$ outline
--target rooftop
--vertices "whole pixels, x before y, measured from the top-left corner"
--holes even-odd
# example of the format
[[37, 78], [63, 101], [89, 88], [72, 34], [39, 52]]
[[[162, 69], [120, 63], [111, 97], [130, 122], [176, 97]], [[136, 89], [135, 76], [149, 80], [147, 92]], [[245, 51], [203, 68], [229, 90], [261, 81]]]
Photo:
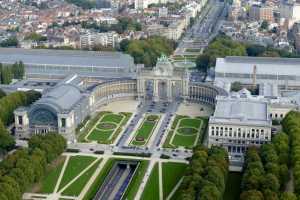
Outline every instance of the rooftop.
[[271, 126], [271, 120], [269, 116], [268, 110], [268, 106], [267, 102], [255, 100], [247, 98], [239, 97], [218, 97], [216, 107], [214, 114], [210, 119], [210, 123], [236, 124], [252, 125], [263, 126]]
[[100, 52], [90, 51], [68, 50], [60, 50], [38, 49], [32, 49], [10, 48], [0, 48], [0, 62], [3, 63], [12, 64], [17, 61], [21, 61], [25, 64], [30, 65], [42, 65], [65, 66], [73, 66], [86, 67], [90, 66], [102, 68], [104, 67], [115, 68], [126, 68], [134, 65], [132, 56], [118, 52]]
[[256, 73], [259, 74], [282, 75], [289, 75], [293, 76], [298, 75], [300, 76], [300, 58], [284, 58], [262, 57], [240, 57], [230, 56], [223, 58], [217, 58], [215, 70], [218, 73], [222, 73], [245, 74], [252, 74], [253, 72], [254, 66], [256, 66]]

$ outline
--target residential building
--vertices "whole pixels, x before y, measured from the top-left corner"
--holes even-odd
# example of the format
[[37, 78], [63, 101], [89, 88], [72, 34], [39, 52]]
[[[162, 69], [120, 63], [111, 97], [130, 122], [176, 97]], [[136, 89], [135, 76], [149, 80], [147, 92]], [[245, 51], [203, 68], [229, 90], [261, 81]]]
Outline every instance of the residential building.
[[254, 5], [250, 8], [249, 15], [250, 19], [253, 20], [265, 20], [269, 22], [272, 22], [274, 20], [273, 15], [273, 8], [268, 6]]
[[293, 25], [296, 22], [300, 20], [300, 4], [297, 2], [282, 1], [280, 5], [280, 15], [282, 26], [288, 29], [290, 29]]
[[90, 32], [80, 36], [80, 45], [81, 49], [92, 49], [98, 45], [101, 45], [105, 47], [110, 47], [115, 48], [116, 45], [118, 41], [118, 34], [115, 32], [96, 33], [90, 33]]

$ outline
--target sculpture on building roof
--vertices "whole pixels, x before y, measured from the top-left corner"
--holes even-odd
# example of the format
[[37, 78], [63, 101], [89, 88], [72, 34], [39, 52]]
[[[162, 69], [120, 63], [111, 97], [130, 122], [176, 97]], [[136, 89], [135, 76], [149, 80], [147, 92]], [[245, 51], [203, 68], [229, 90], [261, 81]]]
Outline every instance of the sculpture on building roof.
[[160, 58], [157, 59], [157, 61], [156, 65], [153, 70], [155, 74], [155, 75], [160, 76], [172, 76], [173, 74], [174, 67], [173, 65], [166, 55], [162, 54]]

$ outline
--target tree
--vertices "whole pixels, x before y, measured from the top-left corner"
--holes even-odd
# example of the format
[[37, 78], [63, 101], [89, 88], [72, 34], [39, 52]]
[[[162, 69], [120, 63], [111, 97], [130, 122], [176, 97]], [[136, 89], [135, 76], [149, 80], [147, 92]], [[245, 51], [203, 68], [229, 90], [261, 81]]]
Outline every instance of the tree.
[[205, 54], [202, 54], [198, 56], [196, 60], [196, 67], [201, 71], [206, 72], [211, 63], [211, 59], [209, 55]]
[[120, 50], [125, 50], [125, 54], [126, 53], [130, 54], [134, 59], [135, 64], [143, 64], [147, 67], [153, 67], [156, 63], [157, 58], [161, 56], [162, 54], [169, 55], [172, 53], [175, 48], [175, 42], [173, 41], [160, 36], [153, 36], [146, 39], [136, 40], [132, 40], [127, 43], [127, 41], [124, 41], [122, 45], [120, 46]]
[[280, 196], [280, 198], [278, 199], [283, 200], [297, 200], [297, 199], [296, 195], [290, 192], [283, 192]]
[[0, 91], [0, 98], [4, 97], [5, 95], [6, 97], [6, 94], [1, 88]]
[[3, 66], [1, 72], [1, 83], [4, 84], [10, 84], [13, 77], [13, 75], [10, 68], [7, 66]]
[[18, 79], [23, 79], [25, 72], [25, 67], [22, 61], [18, 62], [17, 62], [12, 65], [11, 69], [13, 76], [13, 78]]
[[218, 190], [216, 186], [212, 185], [208, 185], [204, 186], [201, 190], [201, 191], [199, 195], [199, 199], [204, 200], [214, 200], [221, 199], [222, 195], [221, 194]]
[[248, 57], [249, 56], [261, 56], [266, 50], [267, 49], [263, 46], [254, 44], [255, 45], [247, 45], [246, 49]]
[[130, 43], [131, 42], [127, 39], [123, 39], [120, 43], [120, 45], [119, 43], [120, 51], [124, 51], [123, 52], [127, 51], [128, 46]]
[[249, 191], [244, 191], [240, 196], [240, 200], [264, 200], [264, 196], [263, 195], [260, 191], [254, 190], [247, 190]]
[[15, 142], [13, 137], [9, 134], [7, 130], [3, 124], [1, 120], [0, 121], [0, 154], [7, 151], [11, 150], [15, 146]]
[[14, 36], [11, 37], [1, 42], [0, 45], [2, 47], [17, 47], [18, 45], [18, 39]]
[[260, 28], [265, 30], [266, 29], [267, 29], [269, 25], [268, 21], [264, 20], [263, 21], [261, 24]]
[[31, 40], [39, 42], [43, 41], [47, 41], [47, 37], [45, 36], [43, 36], [40, 34], [33, 32], [34, 33], [30, 33], [27, 37], [26, 35], [25, 40]]
[[276, 176], [272, 174], [269, 173], [265, 175], [263, 181], [263, 185], [262, 183], [263, 188], [268, 189], [274, 192], [277, 192], [279, 190], [280, 186], [279, 182]]
[[242, 88], [243, 90], [242, 84], [239, 82], [233, 82], [231, 85], [231, 90], [235, 92], [237, 92], [241, 90]]

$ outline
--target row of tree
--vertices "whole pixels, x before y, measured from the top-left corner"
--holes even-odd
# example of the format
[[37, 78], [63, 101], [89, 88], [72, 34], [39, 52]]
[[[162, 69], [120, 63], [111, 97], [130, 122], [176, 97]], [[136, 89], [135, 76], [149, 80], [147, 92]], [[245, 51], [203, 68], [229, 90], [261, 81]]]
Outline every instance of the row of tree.
[[288, 133], [290, 138], [290, 155], [291, 165], [293, 170], [294, 184], [294, 188], [295, 192], [298, 196], [299, 198], [300, 194], [300, 113], [298, 112], [292, 111], [287, 115], [281, 123], [284, 131]]
[[277, 134], [272, 140], [272, 143], [262, 145], [260, 149], [258, 149], [255, 147], [250, 147], [246, 153], [244, 171], [242, 181], [242, 189], [243, 191], [239, 198], [242, 200], [249, 200], [253, 199], [262, 200], [284, 200], [293, 199], [293, 194], [284, 192], [286, 184], [289, 179], [289, 173], [288, 169], [289, 159], [289, 139], [288, 135], [282, 132]]
[[24, 38], [26, 40], [30, 40], [38, 42], [47, 41], [47, 37], [42, 35], [35, 32], [33, 32], [31, 33]]
[[0, 46], [3, 47], [17, 47], [19, 43], [18, 39], [16, 38], [18, 37], [13, 36], [8, 38], [7, 39], [0, 42]]
[[22, 61], [18, 61], [20, 62], [17, 62], [12, 65], [2, 65], [0, 62], [0, 83], [3, 84], [7, 84], [11, 83], [12, 79], [23, 79], [25, 72], [25, 66]]
[[228, 167], [229, 165], [227, 152], [221, 147], [213, 147], [209, 149], [199, 146], [194, 149], [194, 153], [191, 159], [189, 166], [187, 167], [185, 175], [182, 183], [180, 187], [180, 194], [176, 199], [185, 200], [194, 200], [199, 199], [203, 200], [208, 199], [218, 200], [222, 199], [225, 188], [227, 178], [228, 174]]
[[253, 44], [249, 44], [236, 41], [233, 40], [229, 37], [222, 34], [218, 36], [209, 44], [207, 49], [205, 49], [204, 53], [197, 57], [196, 62], [198, 69], [205, 71], [209, 68], [215, 66], [216, 62], [216, 58], [220, 57], [233, 56], [244, 56], [267, 57], [299, 57], [299, 55], [283, 50], [275, 49], [271, 47], [266, 47], [259, 45]]
[[21, 199], [22, 195], [32, 184], [37, 182], [44, 176], [46, 169], [47, 164], [54, 160], [63, 152], [66, 147], [66, 141], [61, 135], [57, 134], [49, 134], [42, 136], [33, 136], [29, 141], [29, 148], [24, 148], [16, 150], [13, 154], [7, 156], [0, 164], [0, 200], [17, 200]]
[[120, 44], [120, 50], [131, 55], [134, 59], [135, 64], [144, 64], [146, 68], [147, 67], [151, 67], [155, 66], [157, 59], [157, 58], [161, 56], [161, 54], [169, 55], [173, 52], [176, 47], [176, 43], [175, 42], [164, 37], [158, 36], [153, 36], [146, 39], [136, 40], [123, 40]]

